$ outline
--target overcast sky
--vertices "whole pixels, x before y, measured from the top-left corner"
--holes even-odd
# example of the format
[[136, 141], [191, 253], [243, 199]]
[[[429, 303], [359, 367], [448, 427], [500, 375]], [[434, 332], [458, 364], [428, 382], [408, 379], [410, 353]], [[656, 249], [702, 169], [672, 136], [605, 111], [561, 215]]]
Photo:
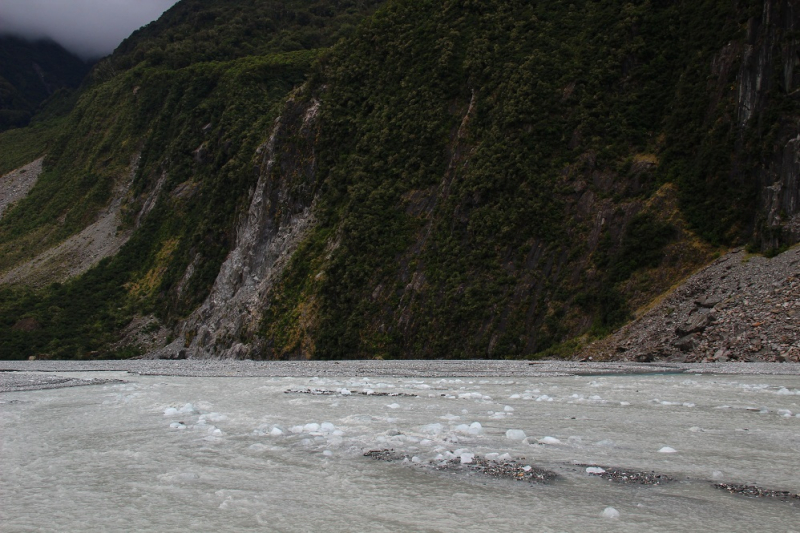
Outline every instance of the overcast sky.
[[177, 0], [0, 0], [0, 33], [11, 33], [30, 38], [48, 37], [58, 42], [64, 47], [85, 58], [96, 58], [111, 53], [123, 39], [142, 26], [156, 19], [167, 9], [177, 2]]

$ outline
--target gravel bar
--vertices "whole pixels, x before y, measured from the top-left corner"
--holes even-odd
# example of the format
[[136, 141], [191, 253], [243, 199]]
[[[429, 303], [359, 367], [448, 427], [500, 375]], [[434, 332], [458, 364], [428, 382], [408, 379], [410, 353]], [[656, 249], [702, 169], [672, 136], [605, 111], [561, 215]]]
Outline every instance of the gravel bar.
[[506, 360], [404, 360], [382, 361], [367, 360], [349, 361], [262, 361], [240, 360], [155, 360], [135, 359], [131, 360], [62, 361], [0, 361], [0, 391], [5, 390], [4, 386], [15, 372], [79, 372], [112, 371], [143, 375], [199, 377], [284, 377], [363, 376], [408, 378], [469, 377], [533, 377], [620, 374], [649, 374], [672, 373], [766, 375], [800, 375], [800, 363], [643, 363], [621, 362], [532, 361]]

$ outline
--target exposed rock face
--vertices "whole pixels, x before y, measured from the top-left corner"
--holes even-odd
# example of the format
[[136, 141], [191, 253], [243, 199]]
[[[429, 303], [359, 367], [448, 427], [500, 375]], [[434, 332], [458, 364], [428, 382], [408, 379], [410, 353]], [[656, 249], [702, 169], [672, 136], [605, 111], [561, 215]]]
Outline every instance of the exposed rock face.
[[[23, 283], [34, 286], [43, 286], [57, 281], [62, 282], [86, 272], [103, 259], [115, 255], [130, 238], [132, 230], [119, 231], [122, 224], [121, 214], [124, 200], [129, 191], [139, 163], [138, 153], [131, 162], [128, 174], [119, 179], [110, 204], [100, 212], [96, 220], [77, 234], [0, 276], [0, 284]], [[31, 172], [41, 172], [41, 159], [24, 168], [31, 167]]]
[[0, 217], [1, 219], [6, 209], [12, 204], [25, 197], [36, 182], [43, 169], [43, 157], [37, 160], [5, 175], [0, 178]]
[[183, 348], [192, 357], [223, 357], [242, 358], [258, 356], [261, 348], [248, 342], [262, 315], [263, 310], [268, 304], [270, 291], [277, 278], [286, 266], [294, 250], [314, 222], [312, 208], [315, 179], [315, 163], [312, 146], [317, 132], [318, 100], [300, 102], [290, 98], [281, 116], [276, 121], [269, 139], [257, 152], [259, 179], [251, 197], [249, 209], [239, 224], [235, 246], [223, 264], [210, 294], [202, 305], [181, 327], [182, 334], [176, 342], [164, 349], [160, 355], [180, 354]]
[[694, 362], [737, 361], [800, 361], [800, 246], [770, 259], [758, 256], [749, 257], [741, 250], [726, 255], [693, 276], [647, 313], [608, 338], [591, 346], [581, 355], [595, 359], [626, 359], [640, 361], [664, 360]]
[[746, 39], [737, 81], [737, 119], [740, 126], [752, 125], [774, 137], [771, 154], [766, 155], [757, 174], [759, 181], [759, 209], [756, 223], [758, 235], [764, 249], [774, 248], [782, 244], [800, 242], [800, 139], [800, 117], [786, 113], [778, 120], [763, 112], [771, 100], [799, 101], [797, 90], [800, 85], [800, 42], [795, 35], [800, 27], [800, 13], [796, 2], [788, 0], [764, 0], [762, 14], [749, 20]]

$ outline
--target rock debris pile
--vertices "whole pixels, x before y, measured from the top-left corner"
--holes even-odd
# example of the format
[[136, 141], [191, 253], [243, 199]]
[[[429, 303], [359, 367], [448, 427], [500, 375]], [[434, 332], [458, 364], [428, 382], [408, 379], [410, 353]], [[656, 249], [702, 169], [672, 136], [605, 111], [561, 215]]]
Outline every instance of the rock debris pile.
[[475, 473], [497, 478], [511, 479], [517, 481], [526, 481], [532, 483], [547, 483], [557, 479], [558, 475], [553, 472], [522, 463], [509, 457], [488, 458], [470, 453], [462, 453], [459, 457], [422, 463], [417, 457], [413, 457], [407, 454], [401, 454], [389, 449], [366, 451], [363, 456], [386, 462], [404, 462], [435, 469], [439, 471], [461, 471], [467, 473]]
[[737, 250], [722, 257], [692, 277], [647, 313], [609, 337], [589, 347], [581, 356], [594, 360], [624, 359], [642, 362], [665, 360], [677, 362], [720, 362], [733, 361], [800, 362], [800, 246], [772, 258], [749, 255], [742, 250]]
[[658, 485], [674, 481], [673, 477], [663, 474], [659, 474], [653, 471], [647, 472], [623, 468], [590, 466], [586, 470], [588, 474], [600, 477], [609, 481], [626, 484], [653, 485]]
[[782, 491], [766, 489], [753, 485], [718, 483], [713, 485], [716, 488], [727, 491], [733, 494], [737, 494], [750, 497], [771, 498], [779, 499], [784, 501], [795, 500], [800, 500], [800, 494], [795, 494], [788, 491]]

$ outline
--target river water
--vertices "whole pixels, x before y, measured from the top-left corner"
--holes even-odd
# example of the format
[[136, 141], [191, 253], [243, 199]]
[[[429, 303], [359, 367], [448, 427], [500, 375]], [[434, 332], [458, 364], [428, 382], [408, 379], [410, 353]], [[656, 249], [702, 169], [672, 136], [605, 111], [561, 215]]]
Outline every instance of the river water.
[[[800, 501], [744, 497], [713, 487], [714, 482], [737, 483], [800, 493], [800, 376], [628, 375], [533, 378], [390, 379], [386, 378], [205, 378], [157, 377], [105, 372], [100, 377], [124, 379], [127, 383], [0, 394], [0, 530], [7, 532], [48, 531], [314, 531], [329, 532], [476, 531], [800, 531]], [[519, 462], [559, 474], [556, 480], [545, 485], [488, 476], [469, 468], [474, 455]], [[587, 465], [624, 468], [668, 475], [675, 481], [653, 486], [617, 483], [586, 472]], [[392, 449], [395, 462], [372, 460], [365, 451]], [[95, 378], [101, 373], [74, 373], [74, 377]], [[290, 392], [318, 390], [327, 394]]]

